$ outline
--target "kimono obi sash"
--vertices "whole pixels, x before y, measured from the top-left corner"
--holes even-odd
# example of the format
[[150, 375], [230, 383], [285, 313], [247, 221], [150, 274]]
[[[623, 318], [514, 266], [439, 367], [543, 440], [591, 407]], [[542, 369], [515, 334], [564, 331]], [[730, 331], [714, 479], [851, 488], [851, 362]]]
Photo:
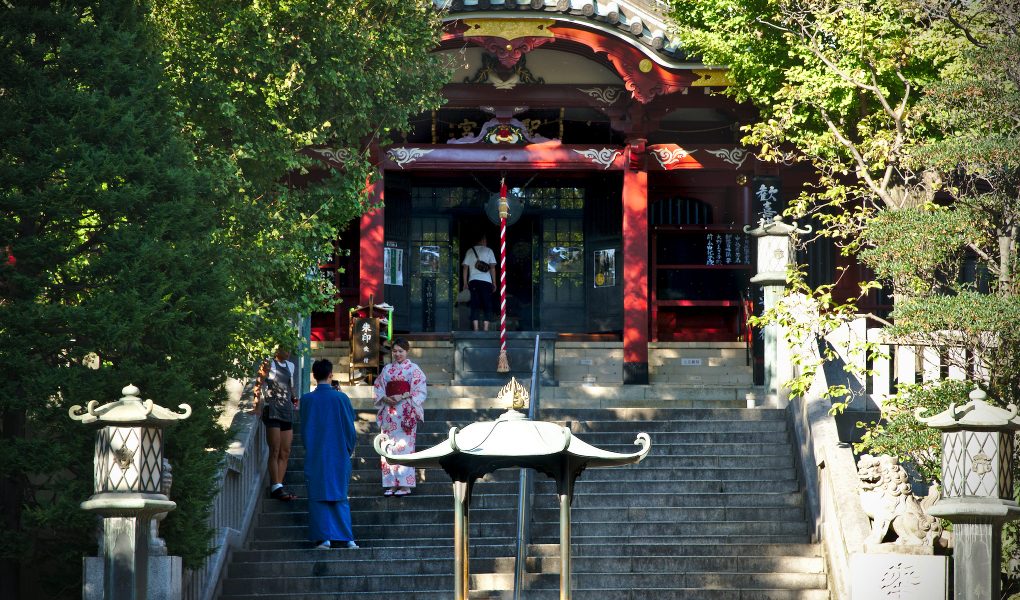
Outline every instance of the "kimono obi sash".
[[391, 381], [386, 384], [385, 393], [388, 396], [396, 396], [405, 393], [409, 393], [411, 390], [410, 382], [397, 380], [395, 381]]

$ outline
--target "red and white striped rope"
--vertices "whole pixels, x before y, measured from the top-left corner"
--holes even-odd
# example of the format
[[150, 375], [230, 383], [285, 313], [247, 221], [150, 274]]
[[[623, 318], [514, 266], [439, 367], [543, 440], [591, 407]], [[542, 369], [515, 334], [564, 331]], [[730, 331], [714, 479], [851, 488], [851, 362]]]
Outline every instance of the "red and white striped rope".
[[[506, 218], [501, 217], [500, 222], [500, 294], [500, 350], [505, 353], [506, 347], [507, 330], [506, 327]], [[505, 198], [505, 186], [502, 186], [501, 191]]]

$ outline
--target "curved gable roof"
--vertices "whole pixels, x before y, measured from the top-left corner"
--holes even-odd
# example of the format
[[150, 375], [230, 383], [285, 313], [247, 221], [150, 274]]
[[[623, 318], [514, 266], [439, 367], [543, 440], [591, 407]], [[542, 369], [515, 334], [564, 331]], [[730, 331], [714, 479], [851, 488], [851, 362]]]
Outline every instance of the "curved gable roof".
[[667, 68], [691, 68], [704, 66], [700, 61], [694, 60], [686, 55], [675, 37], [671, 36], [663, 10], [664, 5], [653, 0], [433, 0], [434, 6], [446, 12], [443, 20], [450, 21], [474, 18], [540, 18], [586, 26], [634, 46], [660, 65]]

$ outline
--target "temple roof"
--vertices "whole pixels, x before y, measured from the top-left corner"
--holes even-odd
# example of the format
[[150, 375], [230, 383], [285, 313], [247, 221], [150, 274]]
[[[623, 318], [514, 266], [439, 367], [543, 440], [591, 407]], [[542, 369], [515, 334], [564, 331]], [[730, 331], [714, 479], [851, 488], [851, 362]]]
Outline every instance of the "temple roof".
[[675, 34], [671, 34], [666, 16], [666, 3], [655, 0], [433, 0], [435, 6], [447, 12], [446, 20], [472, 18], [494, 18], [498, 16], [510, 17], [509, 10], [515, 18], [538, 17], [582, 24], [598, 29], [612, 36], [627, 40], [670, 67], [689, 66], [701, 66], [700, 61], [692, 59], [685, 54]]

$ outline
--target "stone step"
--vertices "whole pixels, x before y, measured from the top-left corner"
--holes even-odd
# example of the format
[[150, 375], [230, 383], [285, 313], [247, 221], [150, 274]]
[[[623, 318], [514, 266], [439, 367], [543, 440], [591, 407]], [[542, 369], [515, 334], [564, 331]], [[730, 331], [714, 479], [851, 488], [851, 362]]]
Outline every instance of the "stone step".
[[[598, 409], [640, 409], [647, 408], [665, 410], [740, 410], [746, 408], [746, 395], [760, 390], [749, 384], [723, 384], [704, 381], [666, 382], [660, 385], [634, 386], [616, 386], [578, 385], [567, 382], [557, 387], [544, 388], [539, 400], [543, 410]], [[506, 408], [497, 398], [499, 387], [467, 389], [463, 386], [445, 385], [428, 385], [427, 408], [443, 408], [467, 410], [485, 410]], [[342, 390], [351, 398], [352, 404], [357, 410], [373, 410], [373, 392], [371, 386], [342, 386]]]
[[[584, 505], [590, 502], [610, 502], [617, 498], [621, 503], [616, 506], [625, 506], [630, 502], [627, 498], [634, 495], [648, 496], [650, 501], [662, 501], [671, 497], [680, 497], [692, 494], [716, 494], [727, 493], [748, 495], [770, 493], [793, 493], [799, 491], [799, 482], [794, 478], [784, 480], [766, 481], [753, 478], [745, 480], [701, 480], [684, 482], [664, 480], [634, 482], [622, 481], [585, 481], [582, 476], [575, 489], [574, 506]], [[441, 497], [445, 503], [451, 498], [450, 488], [426, 488], [421, 491], [415, 490], [411, 496], [403, 498], [383, 498], [379, 487], [379, 499], [397, 502], [418, 502]], [[472, 496], [472, 506], [479, 506], [480, 502], [497, 501], [503, 494], [486, 494], [476, 490]], [[300, 498], [307, 498], [307, 487], [302, 483], [291, 484], [286, 486]], [[633, 500], [640, 506], [646, 506], [642, 500]], [[516, 491], [505, 496], [517, 497]], [[356, 494], [352, 499], [352, 503], [358, 501]], [[536, 488], [536, 494], [541, 494], [542, 490]], [[289, 472], [287, 481], [294, 475]], [[604, 500], [597, 499], [605, 496]]]
[[[815, 558], [821, 557], [819, 546], [812, 544], [691, 544], [665, 540], [660, 545], [652, 546], [644, 544], [625, 543], [612, 545], [597, 542], [593, 543], [572, 542], [573, 557], [632, 557], [655, 556], [688, 557], [716, 556], [721, 557], [792, 557]], [[452, 557], [453, 549], [452, 544], [435, 545], [401, 546], [364, 546], [355, 553], [338, 552], [336, 557], [329, 555], [330, 560], [389, 560], [406, 558], [410, 556]], [[304, 544], [301, 548], [273, 550], [239, 550], [232, 553], [236, 562], [243, 563], [254, 563], [264, 561], [279, 561], [281, 565], [293, 562], [323, 560], [322, 551], [313, 549]], [[515, 552], [515, 546], [509, 542], [504, 544], [474, 543], [470, 544], [470, 553], [473, 561], [478, 558], [496, 558], [512, 556]], [[531, 544], [528, 551], [529, 557], [554, 558], [559, 556], [559, 544]]]
[[[768, 520], [724, 521], [702, 520], [689, 522], [667, 521], [654, 521], [627, 523], [619, 521], [579, 521], [573, 524], [572, 531], [574, 536], [624, 537], [628, 535], [635, 538], [667, 535], [721, 538], [727, 536], [807, 536], [807, 524], [802, 521], [780, 521]], [[437, 518], [438, 523], [421, 523], [391, 522], [382, 524], [354, 523], [354, 536], [360, 541], [382, 540], [416, 535], [436, 539], [452, 539], [453, 532], [452, 521], [444, 522]], [[259, 541], [284, 540], [307, 540], [307, 524], [299, 525], [261, 526], [255, 527], [254, 538]], [[512, 537], [517, 533], [515, 523], [503, 521], [485, 522], [471, 520], [469, 535], [474, 539]], [[548, 532], [553, 536], [550, 540], [542, 536], [547, 532], [542, 529], [535, 530], [535, 542], [548, 544], [558, 538], [558, 528], [548, 527]]]
[[[642, 493], [642, 500], [628, 501], [634, 495], [624, 492], [598, 494], [605, 500], [599, 506], [638, 508], [663, 508], [672, 509], [694, 507], [719, 508], [752, 508], [766, 511], [794, 506], [803, 508], [803, 495], [786, 492], [770, 493], [695, 493], [655, 492]], [[417, 500], [417, 505], [428, 510], [453, 510], [452, 494], [428, 496], [418, 495], [401, 499], [382, 497], [380, 487], [380, 496], [353, 498], [351, 504], [353, 510], [392, 510], [395, 502], [408, 503]], [[514, 494], [475, 494], [472, 499], [472, 510], [495, 508], [502, 510], [516, 510], [518, 495]], [[300, 498], [290, 502], [264, 502], [263, 514], [278, 512], [307, 511], [307, 500]], [[538, 508], [547, 503], [551, 506], [556, 500], [550, 487], [548, 493], [536, 489], [535, 504]], [[575, 496], [574, 509], [582, 508], [589, 503]], [[671, 483], [665, 487], [676, 488]]]
[[[711, 407], [693, 408], [647, 407], [622, 407], [614, 409], [597, 409], [594, 415], [592, 409], [583, 406], [561, 407], [547, 407], [543, 406], [539, 412], [539, 421], [558, 422], [583, 420], [614, 422], [681, 422], [719, 420], [746, 422], [767, 420], [774, 421], [786, 421], [785, 411], [759, 408], [755, 409]], [[424, 403], [426, 422], [448, 420], [455, 425], [462, 425], [477, 421], [493, 421], [507, 411], [500, 407], [467, 408], [449, 407], [430, 403], [434, 396], [430, 395]], [[374, 423], [378, 407], [358, 408], [357, 401], [370, 400], [370, 396], [362, 399], [352, 398], [358, 416]]]
[[[806, 545], [809, 540], [807, 535], [758, 535], [754, 534], [719, 536], [679, 535], [651, 536], [631, 536], [626, 534], [614, 536], [588, 536], [572, 535], [572, 544], [621, 546], [632, 543], [664, 548], [676, 543], [705, 548], [709, 554], [712, 548], [722, 545]], [[414, 560], [413, 553], [409, 548], [442, 546], [453, 546], [452, 532], [444, 537], [405, 537], [401, 539], [375, 539], [357, 538], [361, 549], [404, 549], [404, 558], [395, 560]], [[291, 539], [253, 539], [249, 546], [250, 550], [274, 551], [281, 550], [300, 551], [311, 550], [311, 545], [303, 531], [294, 530], [302, 536]], [[472, 535], [471, 542], [472, 549], [476, 544], [512, 546], [514, 540], [510, 537], [484, 537]], [[544, 545], [558, 543], [558, 534], [535, 538], [534, 543]]]
[[[655, 473], [658, 479], [667, 479], [677, 481], [686, 481], [700, 479], [746, 479], [750, 475], [758, 474], [767, 479], [789, 479], [795, 468], [791, 456], [765, 456], [756, 458], [753, 468], [746, 457], [738, 456], [675, 456], [651, 454], [639, 465], [610, 469], [592, 468], [584, 473], [586, 481], [610, 479], [651, 479], [650, 474]], [[367, 458], [354, 457], [353, 476], [363, 478], [379, 470], [379, 459], [375, 457]], [[295, 483], [304, 482], [304, 458], [295, 458], [288, 467], [288, 481]], [[504, 469], [512, 475], [501, 479], [515, 478], [517, 469]]]
[[[574, 579], [596, 588], [604, 586], [641, 587], [645, 590], [674, 587], [729, 590], [762, 589], [810, 589], [825, 586], [825, 576], [821, 573], [794, 573], [688, 572], [652, 573], [575, 573]], [[255, 595], [279, 593], [299, 594], [343, 591], [347, 595], [370, 591], [390, 591], [397, 593], [422, 589], [428, 590], [452, 588], [453, 575], [402, 573], [398, 576], [384, 577], [367, 577], [359, 575], [260, 578], [244, 579], [228, 578], [223, 585], [224, 596], [246, 594]], [[474, 589], [493, 590], [511, 590], [513, 585], [513, 573], [472, 573], [469, 578], [469, 586]], [[556, 589], [560, 580], [556, 574], [527, 574], [526, 578], [532, 588]]]
[[[667, 455], [672, 456], [700, 456], [704, 457], [723, 456], [751, 457], [770, 456], [790, 456], [786, 436], [778, 435], [770, 437], [771, 441], [723, 442], [692, 443], [687, 441], [685, 434], [678, 434], [657, 432], [654, 437], [650, 436], [652, 443], [651, 456]], [[619, 434], [608, 434], [595, 432], [579, 435], [582, 439], [603, 449], [616, 452], [627, 453], [635, 451], [634, 442], [637, 435]], [[355, 457], [377, 457], [372, 444], [376, 435], [360, 434], [355, 450]], [[418, 433], [417, 447], [423, 449], [447, 440], [447, 435]], [[291, 459], [299, 459], [305, 456], [303, 444], [292, 446]]]
[[[618, 556], [583, 556], [573, 555], [572, 560], [574, 576], [583, 577], [587, 574], [626, 573], [664, 573], [673, 570], [681, 572], [796, 573], [820, 573], [824, 571], [824, 559], [820, 557], [774, 556], [717, 556], [713, 555], [686, 557], [658, 555], [636, 557]], [[265, 564], [261, 562], [235, 562], [230, 566], [229, 577], [241, 579], [252, 579], [274, 577], [306, 577], [372, 575], [378, 573], [380, 559], [359, 551], [335, 550], [328, 553], [336, 556], [317, 556], [304, 560]], [[454, 572], [453, 550], [437, 554], [423, 554], [403, 573], [416, 574], [448, 575]], [[470, 565], [473, 572], [481, 573], [513, 572], [515, 560], [510, 556], [486, 558], [473, 558]], [[560, 573], [560, 560], [558, 556], [529, 558], [526, 562], [526, 571], [532, 573]]]
[[[630, 588], [603, 587], [592, 589], [579, 587], [576, 583], [572, 589], [574, 600], [647, 600], [650, 596], [660, 600], [830, 600], [829, 593], [823, 589], [788, 590], [784, 589], [719, 590], [695, 588], [657, 588], [653, 590], [646, 587]], [[440, 590], [415, 590], [413, 596], [403, 595], [414, 600], [449, 600], [452, 596], [452, 579], [450, 589]], [[469, 594], [469, 600], [513, 600], [512, 591], [472, 590]], [[527, 589], [526, 596], [529, 600], [560, 600], [560, 592], [558, 588], [542, 590]], [[395, 593], [391, 591], [359, 592], [355, 597], [359, 600], [391, 600]], [[300, 597], [306, 600], [338, 600], [336, 592], [305, 593]], [[259, 594], [258, 600], [295, 600], [291, 594]], [[240, 596], [222, 595], [220, 600], [249, 600], [252, 596], [244, 595]]]
[[[581, 436], [592, 433], [613, 433], [629, 442], [633, 441], [635, 435], [640, 432], [665, 434], [671, 436], [687, 433], [708, 433], [723, 432], [752, 434], [757, 433], [784, 433], [789, 428], [784, 420], [770, 420], [748, 421], [716, 419], [698, 419], [681, 421], [599, 421], [585, 420], [547, 421], [568, 429]], [[462, 429], [476, 422], [491, 423], [491, 420], [456, 421], [448, 420], [441, 421], [430, 419], [431, 415], [426, 411], [426, 421], [418, 425], [418, 435], [425, 440], [434, 436], [437, 440], [447, 439], [451, 426]], [[358, 422], [358, 432], [364, 434], [377, 433], [375, 420], [371, 422]], [[295, 427], [295, 435], [300, 436], [299, 427]]]
[[[664, 449], [658, 453], [659, 448], [653, 446], [652, 450], [642, 464], [664, 469], [700, 468], [708, 472], [725, 469], [729, 472], [748, 468], [753, 464], [755, 468], [751, 470], [794, 468], [794, 457], [777, 455], [756, 456], [753, 461], [748, 455], [728, 456], [678, 455], [667, 454]], [[379, 460], [377, 456], [366, 455], [368, 448], [364, 448], [366, 454], [358, 454], [352, 459], [355, 474], [371, 472], [378, 469]], [[304, 477], [305, 460], [302, 455], [291, 460], [288, 469], [292, 475]], [[610, 450], [604, 445], [599, 445], [603, 450]], [[710, 474], [705, 474], [707, 478], [715, 478]]]
[[[757, 507], [726, 508], [722, 507], [616, 508], [587, 507], [572, 509], [572, 518], [580, 522], [610, 522], [614, 517], [627, 521], [661, 521], [668, 517], [679, 523], [693, 523], [701, 521], [752, 521], [762, 517], [761, 509]], [[443, 524], [452, 526], [454, 519], [452, 507], [447, 507], [446, 511], [430, 509], [402, 509], [398, 513], [382, 512], [375, 510], [352, 510], [352, 521], [356, 526], [399, 523], [406, 524]], [[265, 513], [260, 515], [258, 527], [305, 526], [308, 521], [307, 511]], [[485, 523], [504, 522], [513, 524], [516, 520], [516, 511], [492, 508], [488, 509], [472, 509], [470, 515], [472, 520]], [[532, 522], [538, 524], [559, 524], [559, 509], [551, 504], [547, 507], [535, 507], [532, 512]], [[772, 508], [767, 516], [772, 520], [801, 522], [805, 517], [801, 507]]]
[[[746, 463], [752, 460], [756, 462], [761, 458], [781, 457], [791, 460], [788, 444], [784, 441], [769, 443], [710, 443], [700, 444], [680, 442], [676, 443], [659, 442], [672, 434], [658, 434], [652, 441], [652, 449], [649, 456], [692, 457], [707, 460], [728, 460], [733, 458], [742, 460]], [[608, 440], [594, 439], [599, 448], [615, 452], [628, 453], [635, 450], [632, 437], [623, 441], [599, 434], [599, 438], [608, 438]], [[374, 460], [377, 456], [372, 445], [366, 443], [367, 435], [359, 437], [360, 442], [355, 449], [355, 457], [369, 457]], [[304, 450], [303, 446], [293, 448], [291, 458], [297, 461], [303, 460]], [[429, 447], [421, 443], [417, 443], [418, 448]], [[593, 439], [589, 434], [584, 439]], [[423, 435], [419, 440], [426, 442]], [[436, 438], [437, 443], [442, 440]]]
[[[681, 443], [693, 444], [710, 443], [741, 444], [773, 444], [786, 441], [789, 432], [691, 431], [682, 433], [666, 432], [653, 432], [649, 434], [654, 452], [658, 443], [669, 445]], [[581, 440], [601, 448], [611, 442], [617, 452], [626, 449], [630, 452], [637, 450], [633, 443], [641, 429], [633, 433], [625, 434], [608, 432], [583, 432], [576, 434]], [[418, 435], [416, 445], [418, 449], [426, 449], [447, 439], [447, 435], [425, 432]], [[361, 450], [356, 450], [356, 456], [377, 456], [371, 446], [366, 445], [366, 439], [357, 445]], [[298, 436], [298, 443], [293, 447], [291, 456], [297, 458], [304, 456], [304, 449]], [[370, 439], [374, 440], [375, 434]]]

